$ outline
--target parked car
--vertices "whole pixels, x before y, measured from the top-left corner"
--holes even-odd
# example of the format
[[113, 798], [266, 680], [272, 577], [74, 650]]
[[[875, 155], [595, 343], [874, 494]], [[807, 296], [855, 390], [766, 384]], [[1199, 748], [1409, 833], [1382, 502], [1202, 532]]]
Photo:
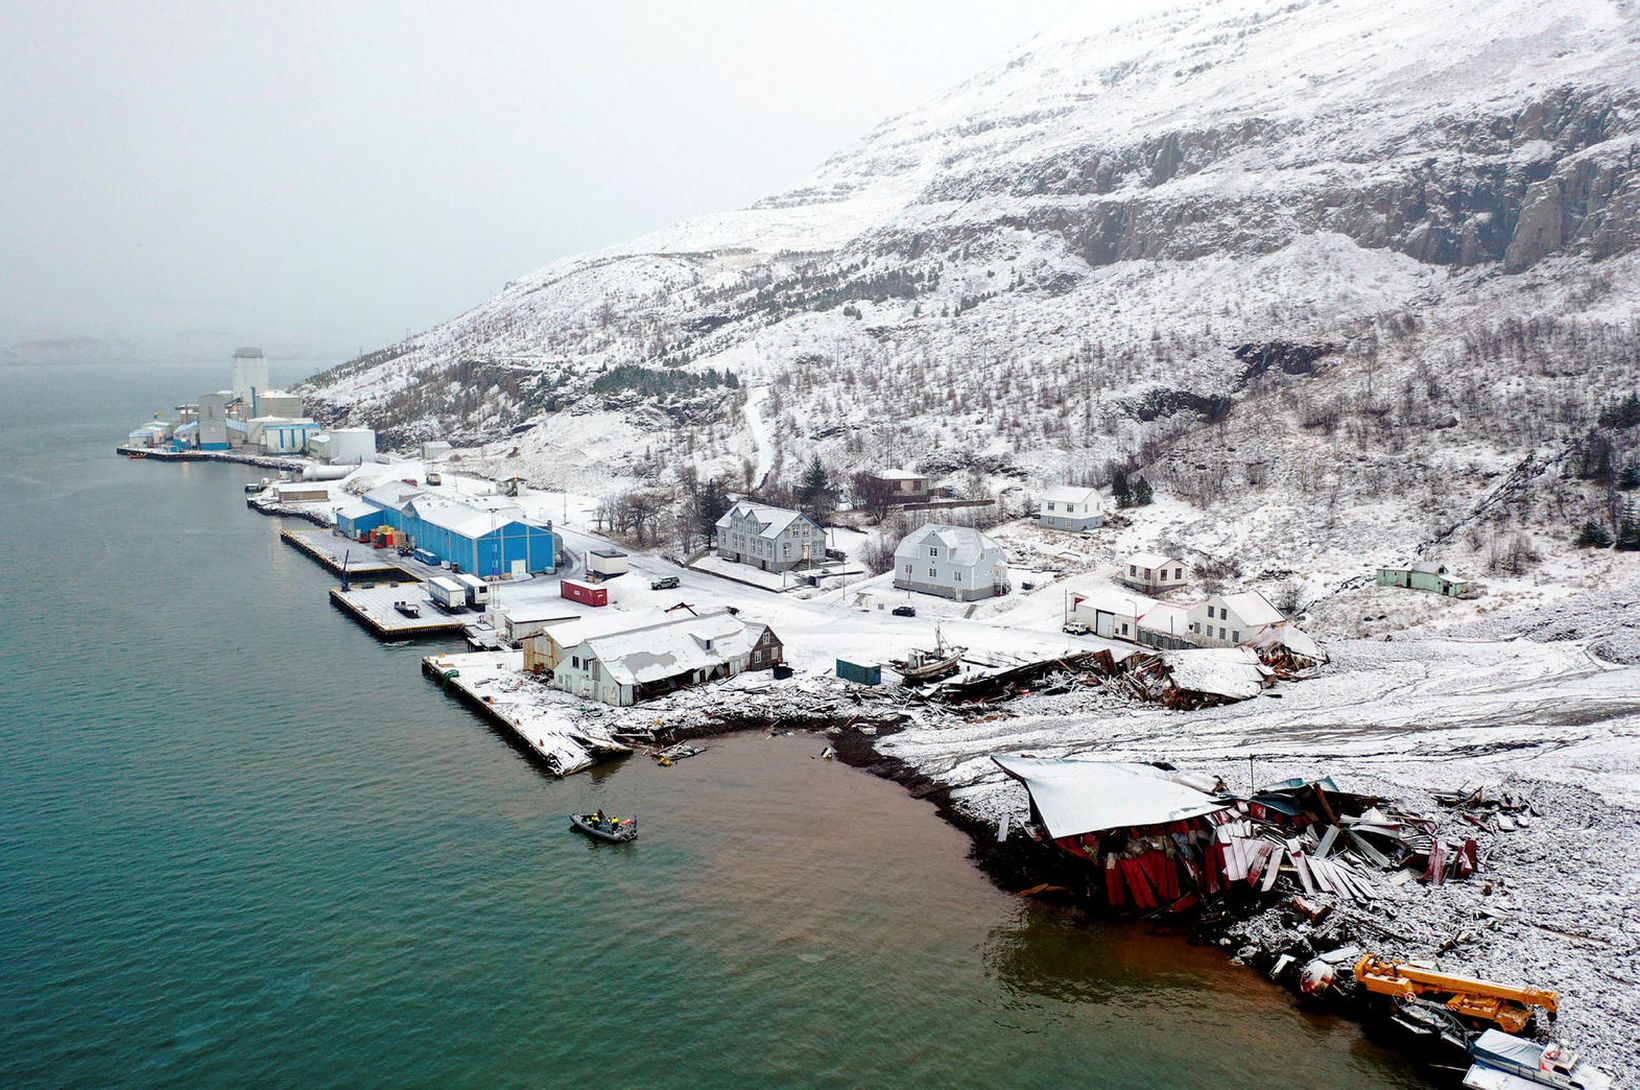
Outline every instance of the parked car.
[[678, 588], [680, 584], [679, 578], [675, 576], [667, 576], [651, 582], [651, 590], [665, 590]]
[[916, 608], [907, 604], [893, 608], [892, 615], [898, 617], [916, 617]]
[[1062, 625], [1062, 631], [1067, 634], [1080, 636], [1090, 634], [1091, 630], [1087, 624], [1079, 621], [1072, 621]]

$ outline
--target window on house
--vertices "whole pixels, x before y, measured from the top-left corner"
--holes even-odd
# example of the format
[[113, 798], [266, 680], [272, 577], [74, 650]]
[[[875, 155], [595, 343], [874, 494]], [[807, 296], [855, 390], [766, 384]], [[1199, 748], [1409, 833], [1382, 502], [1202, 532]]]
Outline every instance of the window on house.
[[1218, 630], [1219, 638], [1224, 639], [1226, 635], [1226, 630], [1224, 627], [1220, 626]]
[[1233, 630], [1231, 637], [1232, 641], [1239, 643], [1240, 641], [1240, 634], [1239, 630]]
[[909, 577], [912, 573], [912, 567], [909, 563], [905, 567], [904, 573]]
[[600, 679], [600, 673], [599, 662], [595, 659], [591, 659], [589, 663], [590, 676], [592, 680], [596, 681]]
[[1174, 573], [1174, 580], [1182, 580], [1182, 568], [1175, 568]]
[[963, 573], [960, 571], [954, 571], [954, 578], [956, 582], [963, 582]]
[[939, 554], [937, 547], [930, 547], [928, 551], [930, 558], [937, 558]]
[[1127, 635], [1129, 630], [1129, 626], [1127, 622], [1123, 622], [1121, 625], [1121, 632], [1123, 635]]
[[1130, 577], [1137, 576], [1137, 570], [1136, 566], [1130, 564], [1129, 569]]
[[581, 665], [580, 660], [577, 656], [572, 656], [572, 668], [579, 669]]
[[937, 569], [931, 566], [928, 570], [928, 575], [932, 578], [937, 576]]

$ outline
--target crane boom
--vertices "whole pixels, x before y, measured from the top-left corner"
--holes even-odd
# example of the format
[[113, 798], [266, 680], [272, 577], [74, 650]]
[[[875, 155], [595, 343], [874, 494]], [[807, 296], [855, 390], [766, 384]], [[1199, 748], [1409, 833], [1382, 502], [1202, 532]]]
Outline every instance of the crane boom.
[[1558, 995], [1555, 991], [1523, 985], [1507, 984], [1442, 972], [1367, 953], [1355, 965], [1355, 978], [1369, 991], [1405, 999], [1420, 998], [1438, 999], [1456, 1014], [1493, 1023], [1511, 1033], [1518, 1033], [1525, 1029], [1534, 1007], [1539, 1007], [1554, 1015], [1558, 1008]]

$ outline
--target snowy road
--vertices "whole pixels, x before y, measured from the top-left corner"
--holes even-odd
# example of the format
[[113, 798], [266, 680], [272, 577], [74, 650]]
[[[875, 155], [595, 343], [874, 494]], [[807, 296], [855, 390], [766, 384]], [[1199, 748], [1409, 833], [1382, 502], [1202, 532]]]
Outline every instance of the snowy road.
[[747, 388], [744, 411], [747, 428], [753, 442], [755, 451], [754, 480], [761, 489], [774, 466], [775, 448], [771, 426], [762, 414], [762, 407], [770, 392], [770, 385], [764, 384]]

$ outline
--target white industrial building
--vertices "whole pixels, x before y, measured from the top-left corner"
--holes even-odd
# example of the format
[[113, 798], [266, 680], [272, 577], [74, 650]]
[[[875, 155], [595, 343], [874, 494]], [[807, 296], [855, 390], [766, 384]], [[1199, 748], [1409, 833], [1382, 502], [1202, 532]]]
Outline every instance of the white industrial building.
[[308, 440], [308, 450], [313, 457], [331, 464], [361, 464], [374, 459], [376, 454], [375, 432], [368, 428], [340, 428], [312, 434]]
[[245, 413], [246, 417], [262, 416], [281, 417], [294, 419], [303, 417], [304, 403], [301, 396], [284, 390], [270, 389], [257, 396], [254, 413]]
[[931, 523], [909, 533], [896, 548], [894, 585], [897, 589], [912, 590], [962, 601], [972, 601], [1007, 593], [1009, 588], [1006, 557], [999, 545], [975, 529]]
[[266, 454], [299, 453], [305, 451], [310, 437], [320, 431], [320, 425], [310, 419], [273, 416], [260, 416], [248, 421], [245, 445], [255, 447]]
[[270, 389], [267, 362], [261, 349], [253, 347], [241, 347], [234, 352], [232, 364], [232, 397], [237, 399], [241, 406], [240, 413], [246, 420], [264, 414], [258, 403], [261, 396]]
[[197, 435], [197, 447], [202, 450], [228, 450], [230, 445], [227, 423], [227, 406], [232, 397], [230, 392], [220, 391], [200, 395], [198, 400]]

